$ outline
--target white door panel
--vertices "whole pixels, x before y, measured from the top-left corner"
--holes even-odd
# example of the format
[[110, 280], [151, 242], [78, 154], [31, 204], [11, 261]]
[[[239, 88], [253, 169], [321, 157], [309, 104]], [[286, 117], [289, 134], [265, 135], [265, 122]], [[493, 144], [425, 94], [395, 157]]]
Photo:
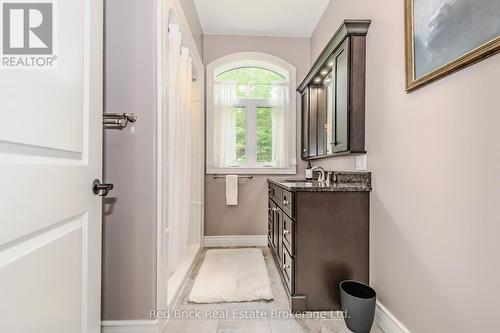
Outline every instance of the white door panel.
[[[1, 111], [3, 120], [0, 124], [0, 141], [15, 143], [20, 143], [42, 147], [77, 152], [81, 153], [83, 148], [82, 132], [83, 134], [82, 122], [84, 109], [85, 77], [88, 73], [88, 63], [85, 63], [84, 45], [88, 40], [88, 36], [89, 12], [85, 10], [85, 5], [89, 5], [89, 0], [73, 0], [69, 1], [57, 1], [55, 9], [57, 17], [55, 29], [57, 68], [48, 70], [5, 70], [1, 72], [0, 89]], [[32, 105], [37, 105], [40, 112], [33, 112]], [[45, 121], [50, 119], [55, 121]]]
[[[84, 235], [83, 226], [83, 217], [79, 217], [51, 230], [41, 234], [10, 248], [0, 255], [0, 292], [2, 299], [0, 306], [0, 312], [3, 316], [1, 325], [3, 332], [80, 332], [82, 328], [83, 311], [82, 290], [84, 269], [82, 248]], [[25, 313], [25, 318], [20, 325], [19, 321], [19, 313]], [[19, 299], [25, 300], [20, 307], [12, 305], [19, 305]], [[16, 286], [12, 286], [12, 281], [16, 281]], [[50, 298], [50, 305], [45, 303]], [[49, 323], [46, 318], [51, 318]]]
[[67, 333], [100, 332], [100, 311], [102, 199], [91, 192], [93, 179], [102, 179], [102, 46], [103, 32], [102, 0], [56, 0], [56, 25], [58, 68], [43, 70], [21, 69], [0, 70], [0, 176], [0, 332], [19, 333]]

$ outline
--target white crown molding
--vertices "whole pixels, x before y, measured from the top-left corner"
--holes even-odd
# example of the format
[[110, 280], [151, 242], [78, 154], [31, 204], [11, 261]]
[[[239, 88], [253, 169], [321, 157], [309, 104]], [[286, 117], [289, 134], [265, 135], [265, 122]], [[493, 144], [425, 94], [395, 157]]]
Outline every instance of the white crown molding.
[[375, 321], [376, 323], [384, 333], [411, 333], [389, 310], [378, 301], [377, 301], [375, 317]]
[[254, 236], [204, 236], [204, 247], [253, 247], [251, 246], [263, 247], [267, 246], [267, 235], [258, 235]]

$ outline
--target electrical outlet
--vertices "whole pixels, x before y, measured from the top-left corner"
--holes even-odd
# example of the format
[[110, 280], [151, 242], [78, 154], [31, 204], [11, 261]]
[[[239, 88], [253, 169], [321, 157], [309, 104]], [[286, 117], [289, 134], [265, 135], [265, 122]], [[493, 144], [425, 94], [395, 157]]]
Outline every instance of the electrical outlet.
[[365, 155], [359, 155], [361, 156], [356, 156], [356, 170], [361, 171], [366, 171], [367, 167], [367, 156]]

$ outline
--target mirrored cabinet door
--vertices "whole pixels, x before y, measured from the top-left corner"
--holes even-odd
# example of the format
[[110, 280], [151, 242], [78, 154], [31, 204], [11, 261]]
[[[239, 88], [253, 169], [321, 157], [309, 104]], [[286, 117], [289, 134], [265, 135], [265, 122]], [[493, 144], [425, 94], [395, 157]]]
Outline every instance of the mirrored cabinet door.
[[317, 91], [318, 105], [318, 156], [329, 155], [341, 152], [346, 152], [348, 149], [348, 101], [349, 97], [348, 80], [348, 39], [342, 45], [329, 59], [325, 67], [320, 73], [322, 77], [322, 83], [316, 87]]
[[332, 123], [330, 126], [332, 129], [332, 140], [328, 142], [330, 153], [344, 152], [348, 150], [348, 107], [349, 93], [348, 82], [349, 78], [348, 73], [348, 50], [349, 40], [346, 40], [341, 47], [341, 48], [334, 53], [331, 59], [333, 66], [335, 75], [333, 76], [332, 101], [328, 111], [331, 115]]
[[326, 149], [326, 154], [333, 154], [333, 148], [336, 144], [335, 121], [335, 91], [336, 91], [335, 87], [334, 74], [332, 69], [325, 79], [324, 82], [324, 87], [326, 95], [326, 121], [324, 125], [325, 134], [324, 137]]
[[309, 156], [309, 90], [307, 87], [301, 95], [301, 108], [302, 112], [301, 125], [302, 123], [301, 130], [301, 155], [302, 159], [307, 159]]

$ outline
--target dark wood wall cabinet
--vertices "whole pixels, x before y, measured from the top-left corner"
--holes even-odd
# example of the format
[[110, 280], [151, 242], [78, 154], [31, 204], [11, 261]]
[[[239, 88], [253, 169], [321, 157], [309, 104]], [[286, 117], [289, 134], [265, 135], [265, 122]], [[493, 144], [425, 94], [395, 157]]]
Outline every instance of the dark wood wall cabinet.
[[345, 20], [318, 58], [314, 64], [311, 70], [297, 89], [301, 95], [302, 117], [302, 159], [306, 160], [325, 157], [332, 157], [341, 155], [366, 153], [365, 148], [365, 92], [366, 52], [366, 37], [371, 20]]
[[369, 278], [369, 195], [371, 188], [369, 184], [352, 186], [348, 184], [339, 184], [327, 189], [317, 184], [306, 188], [297, 184], [268, 180], [269, 191], [268, 208], [268, 243], [289, 296], [292, 312], [340, 310], [339, 283], [343, 280], [352, 279], [367, 283]]

